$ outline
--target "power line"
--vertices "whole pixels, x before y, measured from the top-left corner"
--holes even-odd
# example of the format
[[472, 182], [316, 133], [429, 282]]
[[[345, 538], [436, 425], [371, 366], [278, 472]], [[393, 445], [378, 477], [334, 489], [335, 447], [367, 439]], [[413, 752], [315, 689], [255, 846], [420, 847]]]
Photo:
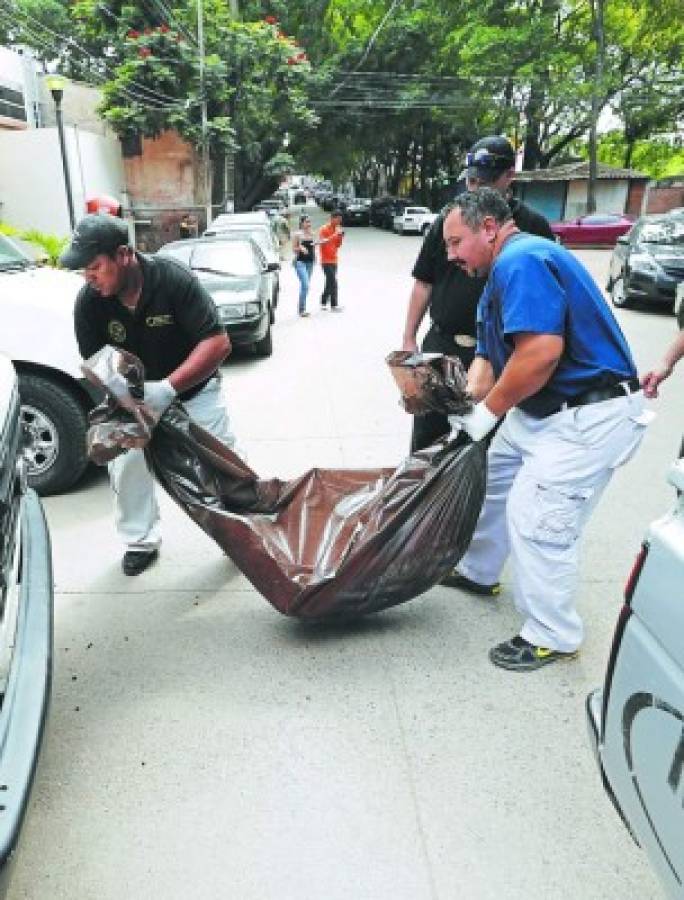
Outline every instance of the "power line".
[[[10, 19], [10, 24], [15, 24], [11, 17], [18, 14], [24, 17], [24, 21], [17, 23], [22, 27], [36, 40], [35, 26], [37, 26], [60, 41], [75, 48], [90, 61], [95, 62], [113, 77], [116, 75], [104, 61], [95, 59], [89, 51], [72, 38], [61, 35], [17, 7], [13, 7], [10, 0], [0, 0], [0, 4]], [[128, 83], [142, 92], [147, 101], [159, 101], [162, 106], [164, 100], [171, 101], [170, 105], [179, 106], [177, 99], [158, 90], [154, 90], [138, 82], [132, 80]], [[41, 38], [42, 42], [39, 46], [52, 51], [57, 58], [61, 53]], [[32, 25], [26, 25], [27, 21]]]
[[[362, 56], [357, 65], [350, 74], [350, 76], [361, 67], [367, 58], [374, 43], [383, 27], [398, 4], [402, 0], [393, 0], [392, 4], [378, 26], [373, 33], [368, 43]], [[331, 96], [334, 97], [345, 83], [345, 79], [332, 91]]]

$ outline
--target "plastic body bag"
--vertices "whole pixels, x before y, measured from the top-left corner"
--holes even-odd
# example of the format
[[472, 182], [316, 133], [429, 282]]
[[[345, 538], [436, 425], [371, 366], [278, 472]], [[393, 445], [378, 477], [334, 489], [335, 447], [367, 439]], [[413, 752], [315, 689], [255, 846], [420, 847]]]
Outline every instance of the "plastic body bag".
[[[346, 470], [313, 468], [294, 480], [261, 479], [237, 455], [192, 421], [178, 401], [165, 412], [154, 429], [144, 452], [155, 477], [192, 519], [217, 542], [263, 596], [282, 614], [313, 620], [359, 617], [410, 600], [436, 584], [461, 558], [471, 539], [485, 495], [486, 446], [465, 438], [432, 447], [407, 458], [397, 469]], [[98, 354], [113, 354], [131, 363], [131, 355], [107, 347]], [[134, 381], [142, 383], [142, 366], [138, 363]], [[82, 369], [91, 378], [92, 357]], [[112, 363], [111, 371], [121, 371], [122, 363]]]

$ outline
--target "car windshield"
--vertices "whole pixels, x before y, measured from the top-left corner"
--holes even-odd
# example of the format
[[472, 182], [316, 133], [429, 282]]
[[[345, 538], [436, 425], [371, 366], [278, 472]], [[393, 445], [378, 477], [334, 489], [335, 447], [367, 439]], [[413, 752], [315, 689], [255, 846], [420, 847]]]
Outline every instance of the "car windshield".
[[10, 240], [4, 236], [0, 234], [0, 269], [24, 268], [32, 264], [32, 260], [27, 256]]
[[172, 256], [188, 265], [195, 270], [236, 277], [247, 277], [254, 276], [257, 271], [253, 250], [249, 243], [238, 241], [227, 241], [223, 242], [195, 244], [189, 246], [180, 244], [165, 250], [165, 255]]
[[655, 222], [645, 223], [640, 234], [640, 240], [645, 243], [668, 244], [684, 244], [684, 216], [670, 219], [666, 219]]
[[269, 224], [265, 227], [256, 226], [253, 228], [244, 226], [240, 227], [237, 223], [234, 227], [221, 227], [217, 233], [221, 231], [228, 231], [232, 233], [239, 232], [249, 236], [255, 241], [262, 251], [266, 253], [273, 252], [273, 243]]

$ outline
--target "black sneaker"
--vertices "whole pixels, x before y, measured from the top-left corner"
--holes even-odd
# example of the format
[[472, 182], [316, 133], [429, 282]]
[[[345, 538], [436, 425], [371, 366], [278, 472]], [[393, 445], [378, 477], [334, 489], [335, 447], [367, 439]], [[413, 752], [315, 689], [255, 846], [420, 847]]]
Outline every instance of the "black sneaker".
[[147, 551], [138, 551], [130, 550], [125, 553], [122, 562], [122, 568], [125, 575], [132, 576], [139, 575], [149, 567], [157, 558], [159, 554], [158, 548]]
[[441, 579], [440, 584], [460, 589], [470, 593], [482, 596], [497, 596], [501, 591], [501, 586], [498, 582], [488, 585], [475, 582], [460, 574], [456, 569], [454, 569]]
[[489, 657], [492, 663], [501, 668], [516, 671], [532, 671], [555, 661], [576, 659], [579, 651], [563, 652], [533, 645], [517, 634], [511, 639], [493, 647], [489, 652]]

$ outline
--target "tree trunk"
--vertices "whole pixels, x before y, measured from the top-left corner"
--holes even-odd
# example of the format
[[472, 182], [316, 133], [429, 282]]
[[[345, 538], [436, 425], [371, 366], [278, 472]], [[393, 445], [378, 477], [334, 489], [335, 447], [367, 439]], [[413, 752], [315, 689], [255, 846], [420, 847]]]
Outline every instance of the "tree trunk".
[[596, 209], [596, 186], [598, 170], [597, 149], [597, 125], [600, 112], [600, 94], [602, 89], [604, 65], [605, 44], [604, 35], [604, 0], [590, 0], [593, 36], [596, 44], [595, 77], [592, 82], [591, 113], [591, 123], [589, 135], [589, 178], [587, 190], [587, 213], [593, 213]]

